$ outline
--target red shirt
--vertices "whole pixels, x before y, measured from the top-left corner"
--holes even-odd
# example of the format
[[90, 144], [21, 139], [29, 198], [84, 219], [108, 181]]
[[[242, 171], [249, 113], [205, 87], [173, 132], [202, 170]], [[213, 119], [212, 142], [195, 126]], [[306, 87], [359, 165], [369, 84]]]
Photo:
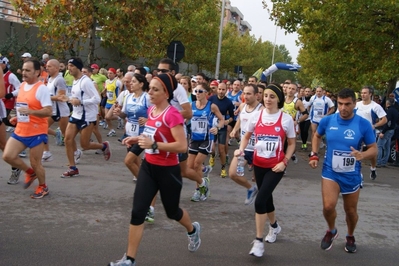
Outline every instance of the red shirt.
[[276, 122], [276, 123], [268, 125], [262, 123], [262, 114], [265, 110], [262, 110], [257, 123], [255, 127], [254, 133], [255, 137], [255, 147], [253, 160], [253, 164], [259, 167], [266, 168], [273, 168], [277, 164], [283, 160], [285, 156], [284, 149], [284, 143], [286, 135], [285, 131], [283, 130], [282, 121], [283, 113], [281, 112], [280, 116]]
[[[152, 112], [156, 106], [152, 106], [148, 111], [148, 119], [145, 125], [144, 129], [143, 134], [148, 136], [157, 142], [170, 143], [175, 141], [172, 135], [171, 130], [175, 126], [184, 124], [184, 119], [180, 113], [175, 107], [169, 106], [160, 114], [156, 116], [152, 116]], [[153, 151], [153, 149], [145, 149], [146, 154], [145, 157], [148, 162], [155, 165], [166, 166], [174, 166], [179, 164], [178, 158], [178, 154], [164, 151], [160, 150]]]

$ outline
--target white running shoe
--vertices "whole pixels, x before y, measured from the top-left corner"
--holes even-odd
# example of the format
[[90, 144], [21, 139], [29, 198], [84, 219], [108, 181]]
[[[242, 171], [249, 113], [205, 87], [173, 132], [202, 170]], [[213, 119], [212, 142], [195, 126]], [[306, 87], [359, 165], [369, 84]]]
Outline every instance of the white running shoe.
[[249, 255], [252, 255], [256, 257], [262, 257], [264, 252], [264, 243], [260, 241], [255, 239], [252, 243], [253, 245], [249, 253]]
[[107, 135], [107, 137], [111, 137], [116, 136], [116, 133], [114, 129], [112, 129], [112, 131], [111, 129]]
[[42, 156], [42, 160], [40, 161], [45, 162], [49, 162], [53, 161], [54, 158], [53, 157], [51, 152], [49, 151], [44, 151]]
[[74, 152], [74, 156], [75, 164], [78, 164], [82, 155], [83, 155], [82, 151], [79, 149], [78, 149]]
[[265, 239], [266, 242], [273, 243], [276, 241], [277, 233], [278, 235], [281, 231], [281, 228], [277, 222], [277, 228], [273, 228], [270, 224], [269, 227], [269, 232]]

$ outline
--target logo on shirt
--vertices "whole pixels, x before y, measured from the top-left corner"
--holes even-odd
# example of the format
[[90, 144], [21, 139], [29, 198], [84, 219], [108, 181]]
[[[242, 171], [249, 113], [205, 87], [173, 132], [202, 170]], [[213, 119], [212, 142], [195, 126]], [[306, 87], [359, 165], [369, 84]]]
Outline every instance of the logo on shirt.
[[352, 129], [348, 129], [344, 131], [345, 139], [354, 139], [355, 133]]
[[330, 127], [330, 130], [338, 130], [338, 127], [332, 127], [334, 126]]
[[162, 122], [160, 121], [156, 121], [155, 124], [155, 126], [159, 128], [160, 127], [162, 126]]
[[278, 132], [279, 132], [281, 128], [279, 127], [275, 127], [275, 131]]

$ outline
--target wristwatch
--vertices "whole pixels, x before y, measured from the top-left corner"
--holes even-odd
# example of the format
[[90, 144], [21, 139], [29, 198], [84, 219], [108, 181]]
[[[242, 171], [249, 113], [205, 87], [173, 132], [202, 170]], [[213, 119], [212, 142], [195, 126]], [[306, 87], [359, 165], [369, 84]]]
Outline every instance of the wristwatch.
[[155, 140], [151, 147], [154, 153], [158, 148], [157, 141], [156, 143]]
[[309, 157], [315, 156], [319, 156], [318, 155], [317, 153], [312, 151], [311, 153], [310, 151]]

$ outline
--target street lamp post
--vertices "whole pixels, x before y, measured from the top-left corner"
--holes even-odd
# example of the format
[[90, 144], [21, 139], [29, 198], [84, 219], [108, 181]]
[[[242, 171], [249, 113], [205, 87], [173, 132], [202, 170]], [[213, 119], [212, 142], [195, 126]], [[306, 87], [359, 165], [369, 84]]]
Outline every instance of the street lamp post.
[[[278, 27], [276, 24], [275, 36], [273, 49], [272, 56], [272, 60], [271, 65], [275, 64], [274, 63], [274, 59], [275, 55], [276, 44], [277, 34]], [[270, 74], [270, 84], [272, 81], [272, 74]]]
[[221, 13], [220, 26], [219, 39], [218, 44], [218, 48], [216, 64], [215, 75], [215, 79], [218, 79], [219, 73], [220, 62], [221, 52], [222, 37], [223, 29], [223, 24], [225, 9], [225, 0], [223, 0], [222, 3]]

